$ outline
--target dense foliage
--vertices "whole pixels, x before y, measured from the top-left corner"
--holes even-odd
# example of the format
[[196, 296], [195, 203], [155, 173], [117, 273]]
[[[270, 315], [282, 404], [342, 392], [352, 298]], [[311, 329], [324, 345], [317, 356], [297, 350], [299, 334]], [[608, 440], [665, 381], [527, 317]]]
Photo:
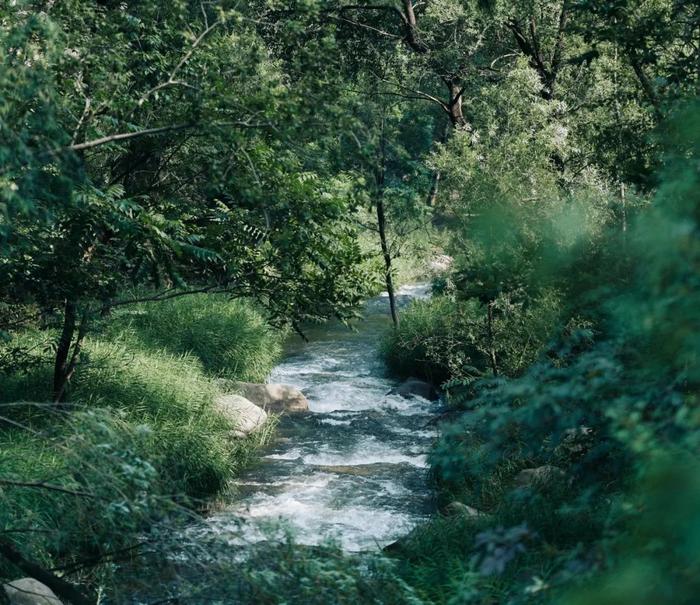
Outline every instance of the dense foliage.
[[[0, 10], [0, 579], [36, 568], [81, 591], [85, 602], [121, 602], [146, 589], [149, 600], [248, 602], [691, 604], [700, 590], [698, 457], [700, 156], [700, 7], [692, 0], [548, 0], [214, 1], [10, 0]], [[280, 352], [283, 331], [333, 317], [347, 321], [379, 283], [388, 289], [393, 325], [381, 349], [391, 372], [427, 378], [444, 390], [446, 406], [430, 461], [441, 513], [395, 546], [390, 559], [348, 557], [333, 545], [304, 551], [287, 538], [249, 549], [246, 560], [212, 543], [202, 565], [185, 574], [177, 535], [203, 498], [217, 495], [267, 435], [230, 444], [231, 427], [213, 405], [223, 379], [263, 381]], [[433, 298], [399, 310], [393, 294], [404, 275], [424, 274], [425, 257], [440, 249], [454, 260], [433, 282]], [[139, 567], [163, 571], [162, 586], [143, 588]]]

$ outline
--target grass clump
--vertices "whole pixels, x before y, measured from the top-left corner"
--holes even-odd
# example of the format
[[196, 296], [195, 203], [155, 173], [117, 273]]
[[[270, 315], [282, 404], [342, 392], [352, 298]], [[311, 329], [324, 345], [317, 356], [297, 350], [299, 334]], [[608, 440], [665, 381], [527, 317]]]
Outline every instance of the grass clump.
[[159, 303], [156, 307], [140, 305], [117, 316], [110, 327], [110, 331], [118, 336], [130, 335], [137, 345], [149, 350], [164, 349], [176, 355], [191, 354], [198, 359], [207, 373], [225, 378], [253, 382], [262, 382], [281, 355], [283, 334], [278, 330], [271, 328], [262, 315], [247, 300], [234, 300], [218, 295], [202, 294], [183, 297]]
[[[135, 424], [108, 410], [81, 408], [69, 411], [43, 410], [51, 421], [41, 430], [3, 430], [0, 435], [0, 531], [10, 537], [28, 535], [32, 538], [17, 544], [24, 556], [49, 568], [59, 562], [68, 569], [81, 562], [128, 545], [173, 506], [167, 495], [169, 486], [157, 469], [157, 457], [149, 443], [152, 431], [150, 427]], [[13, 571], [0, 566], [0, 576], [12, 578]]]
[[[389, 332], [382, 343], [382, 353], [390, 373], [403, 377], [414, 376], [423, 378], [436, 384], [440, 384], [456, 373], [461, 373], [467, 365], [481, 362], [482, 354], [476, 349], [477, 305], [461, 305], [445, 295], [428, 300], [415, 301], [401, 314], [401, 322], [398, 328]], [[472, 346], [466, 347], [469, 342]]]

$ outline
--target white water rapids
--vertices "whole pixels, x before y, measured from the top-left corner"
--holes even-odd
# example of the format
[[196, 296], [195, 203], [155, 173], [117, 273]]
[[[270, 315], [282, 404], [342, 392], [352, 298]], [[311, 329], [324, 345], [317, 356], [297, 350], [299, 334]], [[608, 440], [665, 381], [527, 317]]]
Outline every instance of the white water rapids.
[[[264, 454], [262, 461], [244, 474], [236, 483], [237, 498], [228, 508], [208, 518], [206, 529], [234, 542], [263, 540], [265, 526], [278, 522], [291, 529], [296, 541], [303, 544], [317, 544], [330, 537], [335, 538], [347, 551], [359, 551], [388, 545], [429, 515], [433, 507], [432, 494], [427, 483], [426, 455], [436, 435], [429, 423], [435, 411], [435, 405], [419, 397], [407, 399], [388, 393], [397, 383], [385, 377], [385, 369], [378, 354], [379, 340], [388, 326], [388, 302], [384, 296], [367, 302], [363, 321], [356, 323], [354, 332], [339, 324], [326, 324], [307, 332], [310, 342], [293, 344], [283, 362], [274, 369], [269, 381], [290, 384], [301, 388], [309, 400], [310, 412], [282, 417], [277, 437]], [[404, 305], [413, 298], [427, 296], [427, 286], [418, 285], [404, 288], [399, 293], [399, 302]]]

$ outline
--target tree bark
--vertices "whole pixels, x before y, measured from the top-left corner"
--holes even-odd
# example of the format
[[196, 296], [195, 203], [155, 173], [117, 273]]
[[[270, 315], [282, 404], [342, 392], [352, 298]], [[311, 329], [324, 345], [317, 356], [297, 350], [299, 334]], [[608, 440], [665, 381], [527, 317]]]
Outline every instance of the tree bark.
[[450, 79], [444, 79], [449, 91], [449, 102], [447, 106], [449, 118], [451, 123], [454, 128], [463, 128], [467, 126], [467, 122], [464, 116], [463, 109], [463, 98], [464, 88], [460, 86], [458, 81], [455, 77]]
[[384, 202], [385, 169], [386, 163], [386, 142], [384, 130], [384, 123], [382, 122], [380, 137], [381, 137], [380, 144], [378, 162], [375, 175], [376, 185], [376, 210], [378, 230], [380, 238], [381, 247], [385, 268], [385, 280], [390, 306], [391, 317], [395, 328], [399, 327], [399, 318], [392, 273], [392, 259], [390, 247], [388, 242], [386, 224], [386, 216]]
[[385, 267], [385, 279], [389, 301], [392, 320], [395, 328], [399, 328], [399, 318], [395, 292], [392, 274], [392, 259], [387, 240], [386, 229], [386, 221], [384, 203], [380, 196], [376, 204], [377, 220], [381, 246]]
[[65, 377], [67, 373], [69, 354], [76, 328], [77, 318], [77, 307], [74, 301], [66, 300], [64, 307], [64, 313], [63, 326], [56, 350], [53, 377], [53, 401], [58, 404], [62, 399], [65, 393]]
[[[77, 305], [73, 302], [67, 300], [64, 313], [64, 325], [57, 349], [54, 369], [53, 386], [53, 400], [56, 404], [61, 403], [64, 399], [68, 385], [76, 370], [85, 337], [87, 333], [88, 319], [88, 311], [84, 310], [78, 327], [77, 320]], [[77, 327], [77, 336], [74, 343], [73, 338]]]
[[404, 12], [404, 20], [406, 31], [405, 41], [410, 48], [416, 52], [423, 54], [429, 51], [428, 47], [424, 44], [420, 38], [417, 27], [417, 23], [412, 0], [403, 0]]

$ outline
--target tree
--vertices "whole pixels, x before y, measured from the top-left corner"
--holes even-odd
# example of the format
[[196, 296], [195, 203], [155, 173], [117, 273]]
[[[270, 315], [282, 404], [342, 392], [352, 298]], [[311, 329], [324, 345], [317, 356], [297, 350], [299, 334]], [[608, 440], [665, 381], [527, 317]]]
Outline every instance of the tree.
[[[349, 200], [306, 169], [299, 153], [311, 139], [297, 139], [296, 150], [287, 142], [304, 129], [301, 123], [288, 127], [280, 110], [282, 99], [301, 112], [307, 100], [284, 81], [253, 26], [241, 26], [242, 14], [225, 3], [205, 7], [198, 2], [177, 2], [165, 8], [141, 5], [124, 9], [120, 4], [67, 2], [40, 13], [40, 3], [29, 2], [9, 17], [19, 33], [4, 38], [8, 60], [7, 85], [22, 77], [27, 85], [7, 91], [4, 130], [11, 135], [3, 151], [9, 157], [9, 195], [13, 204], [3, 225], [3, 299], [49, 319], [58, 310], [61, 330], [56, 345], [53, 398], [60, 401], [76, 368], [92, 316], [140, 298], [156, 301], [194, 291], [214, 291], [254, 297], [269, 311], [271, 321], [296, 324], [307, 318], [347, 315], [363, 294], [357, 243], [343, 221]], [[31, 105], [34, 94], [44, 95], [47, 120], [39, 122]], [[145, 296], [124, 296], [126, 289], [151, 288]], [[36, 75], [29, 72], [26, 57], [43, 67]]]

